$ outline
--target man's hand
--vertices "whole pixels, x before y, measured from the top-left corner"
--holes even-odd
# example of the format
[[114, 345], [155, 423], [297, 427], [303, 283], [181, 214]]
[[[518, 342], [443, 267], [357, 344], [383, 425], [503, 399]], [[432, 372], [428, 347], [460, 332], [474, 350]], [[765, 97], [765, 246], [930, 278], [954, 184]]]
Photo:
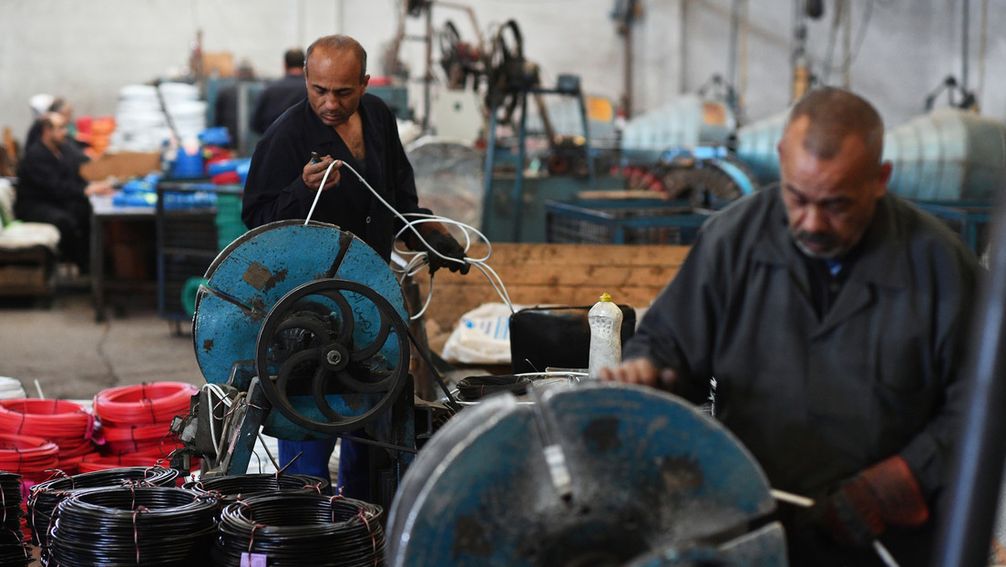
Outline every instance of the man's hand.
[[307, 187], [312, 190], [317, 191], [320, 186], [326, 170], [333, 161], [337, 161], [329, 175], [324, 187], [320, 188], [323, 191], [331, 188], [338, 184], [341, 179], [340, 169], [343, 162], [335, 160], [331, 156], [325, 155], [320, 161], [307, 163], [303, 169], [302, 174], [302, 180]]
[[842, 483], [826, 498], [819, 500], [812, 512], [819, 523], [832, 538], [841, 543], [852, 546], [865, 547], [884, 533], [889, 526], [913, 527], [924, 524], [929, 519], [929, 510], [918, 483], [905, 461], [899, 456], [893, 456], [863, 471]]
[[84, 194], [89, 197], [92, 196], [103, 196], [110, 195], [115, 192], [115, 190], [112, 184], [102, 181], [97, 182], [92, 182], [87, 185], [84, 190]]
[[617, 367], [601, 369], [599, 375], [602, 380], [644, 385], [669, 391], [677, 379], [677, 373], [671, 368], [658, 369], [649, 358], [636, 358], [624, 362]]
[[449, 233], [432, 230], [427, 230], [423, 235], [430, 248], [428, 252], [429, 272], [433, 275], [440, 267], [445, 267], [454, 272], [460, 271], [463, 275], [468, 273], [471, 265], [464, 261], [466, 251]]

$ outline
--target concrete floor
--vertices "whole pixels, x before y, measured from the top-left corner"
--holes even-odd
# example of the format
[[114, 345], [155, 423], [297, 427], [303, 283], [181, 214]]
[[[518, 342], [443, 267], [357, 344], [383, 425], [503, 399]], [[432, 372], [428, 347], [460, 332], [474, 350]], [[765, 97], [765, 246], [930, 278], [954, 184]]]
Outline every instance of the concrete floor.
[[0, 375], [20, 379], [31, 397], [36, 397], [34, 381], [38, 381], [46, 397], [88, 399], [105, 388], [151, 381], [181, 381], [200, 385], [205, 383], [196, 363], [189, 328], [182, 324], [182, 336], [176, 336], [170, 323], [159, 318], [151, 301], [133, 302], [122, 314], [110, 309], [108, 321], [96, 324], [89, 293], [84, 289], [59, 290], [48, 307], [37, 302], [6, 300], [0, 301]]

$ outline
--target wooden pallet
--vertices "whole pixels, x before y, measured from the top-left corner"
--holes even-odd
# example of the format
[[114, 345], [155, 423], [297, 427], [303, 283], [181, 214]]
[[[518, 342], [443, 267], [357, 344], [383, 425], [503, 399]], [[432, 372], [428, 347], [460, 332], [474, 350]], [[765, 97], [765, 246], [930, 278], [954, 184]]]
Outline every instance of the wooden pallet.
[[[539, 304], [592, 305], [604, 291], [610, 293], [616, 302], [645, 308], [676, 274], [690, 249], [686, 246], [649, 245], [633, 246], [570, 244], [530, 244], [500, 243], [493, 246], [493, 254], [488, 263], [500, 274], [514, 304], [532, 305]], [[437, 351], [462, 314], [486, 302], [500, 302], [499, 297], [478, 270], [473, 269], [466, 277], [442, 269], [435, 275], [433, 300], [425, 317], [431, 346]], [[426, 297], [428, 279], [418, 276], [422, 297]], [[468, 254], [473, 257], [484, 255], [485, 247], [474, 247]]]

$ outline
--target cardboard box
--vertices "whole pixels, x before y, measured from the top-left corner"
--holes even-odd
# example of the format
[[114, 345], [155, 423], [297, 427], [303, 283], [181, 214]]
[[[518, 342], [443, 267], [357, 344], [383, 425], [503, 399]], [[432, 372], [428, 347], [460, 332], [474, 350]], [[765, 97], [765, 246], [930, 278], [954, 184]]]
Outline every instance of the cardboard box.
[[204, 76], [215, 76], [223, 78], [227, 78], [236, 76], [236, 69], [233, 54], [225, 51], [223, 52], [207, 52], [203, 54], [202, 61], [202, 71]]
[[88, 181], [100, 181], [112, 176], [122, 179], [145, 175], [161, 169], [161, 156], [159, 152], [120, 152], [116, 153], [107, 153], [96, 159], [82, 165], [80, 171], [82, 177]]

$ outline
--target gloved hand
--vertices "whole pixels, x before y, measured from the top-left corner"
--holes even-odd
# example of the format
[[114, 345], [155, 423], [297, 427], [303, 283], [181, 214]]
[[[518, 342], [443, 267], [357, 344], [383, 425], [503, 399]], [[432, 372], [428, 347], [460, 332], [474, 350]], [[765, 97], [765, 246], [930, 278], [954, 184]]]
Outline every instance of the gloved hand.
[[428, 250], [429, 271], [432, 275], [441, 267], [447, 267], [450, 271], [465, 274], [469, 272], [471, 266], [467, 262], [463, 263], [451, 261], [443, 258], [436, 253], [463, 261], [465, 256], [464, 248], [449, 234], [436, 231], [430, 231], [422, 236], [433, 250]]
[[847, 545], [865, 547], [884, 533], [889, 526], [913, 527], [924, 524], [929, 519], [929, 511], [919, 484], [905, 461], [899, 456], [893, 456], [863, 471], [840, 484], [836, 490], [815, 505], [813, 514], [833, 539]]

